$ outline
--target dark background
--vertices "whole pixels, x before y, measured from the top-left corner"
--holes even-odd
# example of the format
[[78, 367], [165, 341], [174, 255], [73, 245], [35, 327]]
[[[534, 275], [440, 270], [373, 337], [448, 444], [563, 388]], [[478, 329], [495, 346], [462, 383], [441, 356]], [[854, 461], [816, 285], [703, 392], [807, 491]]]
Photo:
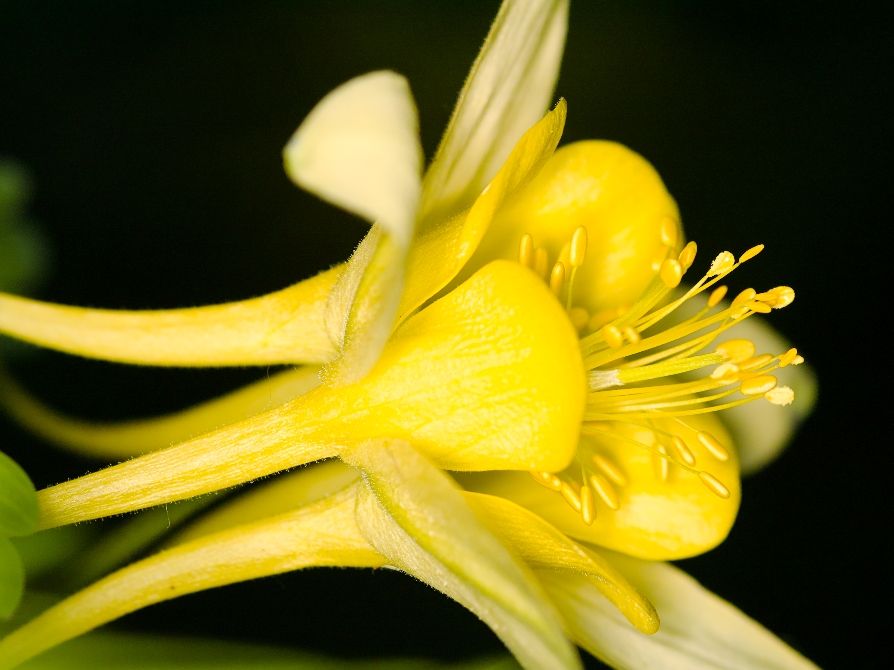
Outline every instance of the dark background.
[[[627, 143], [653, 161], [681, 206], [688, 235], [709, 255], [765, 242], [769, 251], [737, 280], [757, 285], [791, 284], [799, 299], [774, 320], [819, 371], [820, 404], [789, 450], [770, 468], [745, 482], [742, 513], [727, 543], [704, 557], [684, 562], [686, 569], [825, 667], [881, 666], [882, 630], [889, 622], [871, 607], [882, 598], [882, 538], [889, 530], [882, 455], [890, 443], [883, 407], [885, 353], [872, 340], [885, 301], [881, 233], [891, 222], [887, 195], [891, 125], [880, 100], [892, 77], [886, 23], [859, 4], [781, 8], [777, 3], [603, 2], [574, 1], [559, 93], [570, 101], [565, 141], [601, 136]], [[311, 106], [340, 82], [371, 69], [392, 68], [408, 76], [419, 104], [425, 148], [431, 153], [498, 2], [406, 2], [386, 2], [0, 2], [0, 154], [23, 162], [37, 185], [30, 212], [42, 223], [55, 258], [39, 296], [56, 301], [121, 308], [184, 306], [242, 298], [277, 289], [347, 257], [366, 225], [295, 189], [282, 174], [280, 149]], [[295, 645], [340, 654], [421, 654], [453, 659], [500, 648], [494, 637], [463, 609], [400, 574], [318, 571], [242, 585], [176, 601], [124, 619], [126, 628], [192, 632]], [[97, 419], [147, 415], [179, 408], [257, 377], [261, 370], [189, 371], [138, 369], [41, 353], [18, 361], [15, 372], [40, 396], [68, 411]], [[50, 450], [0, 418], [2, 447], [21, 462], [41, 487], [97, 467]]]

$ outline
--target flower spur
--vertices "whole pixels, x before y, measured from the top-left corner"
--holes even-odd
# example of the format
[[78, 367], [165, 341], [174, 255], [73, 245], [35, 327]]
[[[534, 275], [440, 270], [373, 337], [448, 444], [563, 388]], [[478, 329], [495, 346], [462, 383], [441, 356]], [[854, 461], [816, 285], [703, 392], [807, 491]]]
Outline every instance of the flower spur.
[[[704, 551], [723, 539], [734, 519], [738, 498], [738, 462], [723, 428], [710, 414], [717, 401], [742, 391], [737, 403], [764, 397], [780, 405], [790, 398], [768, 373], [797, 361], [797, 353], [758, 356], [739, 338], [700, 353], [728, 328], [787, 301], [788, 291], [746, 292], [726, 307], [715, 289], [703, 311], [666, 326], [681, 308], [722, 279], [739, 263], [722, 253], [699, 283], [679, 300], [668, 297], [694, 259], [694, 246], [681, 247], [677, 210], [651, 166], [634, 154], [611, 143], [582, 143], [554, 152], [564, 123], [564, 102], [536, 123], [507, 151], [547, 103], [564, 35], [565, 3], [506, 3], [477, 62], [432, 167], [420, 183], [414, 112], [403, 80], [387, 72], [360, 77], [327, 97], [308, 118], [286, 150], [287, 168], [299, 184], [377, 223], [348, 264], [266, 298], [197, 310], [116, 314], [0, 297], [0, 329], [23, 339], [96, 358], [168, 365], [304, 363], [325, 365], [320, 385], [315, 369], [288, 371], [238, 395], [158, 423], [100, 429], [48, 413], [9, 383], [2, 393], [11, 410], [55, 439], [99, 452], [136, 436], [114, 456], [182, 443], [40, 492], [44, 528], [143, 508], [232, 486], [318, 459], [341, 458], [258, 486], [185, 532], [169, 549], [114, 573], [42, 615], [0, 643], [0, 664], [16, 662], [139, 607], [196, 590], [312, 565], [394, 566], [455, 597], [490, 625], [525, 666], [572, 667], [578, 662], [563, 629], [581, 645], [619, 666], [658, 652], [666, 665], [680, 653], [660, 633], [611, 643], [599, 637], [618, 624], [594, 594], [600, 594], [642, 632], [655, 632], [659, 620], [647, 596], [663, 602], [674, 589], [740, 631], [744, 657], [783, 667], [807, 663], [753, 623], [665, 567], [596, 551], [569, 536], [643, 558], [674, 558]], [[653, 382], [706, 368], [712, 372], [693, 381]], [[459, 489], [442, 470], [465, 471]], [[351, 109], [370, 112], [360, 125]], [[482, 128], [497, 134], [478, 144]], [[707, 640], [702, 657], [719, 652]], [[233, 424], [190, 440], [225, 421]], [[339, 151], [347, 136], [353, 151]]]

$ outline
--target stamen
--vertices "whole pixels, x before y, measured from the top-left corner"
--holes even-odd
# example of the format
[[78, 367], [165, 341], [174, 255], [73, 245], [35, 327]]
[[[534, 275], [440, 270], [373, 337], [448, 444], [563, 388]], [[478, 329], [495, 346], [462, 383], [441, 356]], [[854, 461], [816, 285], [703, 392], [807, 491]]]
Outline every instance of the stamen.
[[579, 307], [574, 307], [567, 312], [574, 328], [579, 332], [581, 332], [586, 328], [590, 321], [590, 315], [586, 309]]
[[591, 490], [588, 486], [584, 485], [581, 489], [580, 495], [581, 507], [581, 516], [584, 523], [591, 526], [595, 518], [596, 511]]
[[656, 475], [661, 481], [666, 482], [669, 477], [669, 467], [670, 463], [666, 447], [663, 445], [659, 445], [653, 455], [653, 462], [656, 471]]
[[715, 258], [710, 267], [707, 274], [708, 277], [716, 276], [727, 273], [734, 267], [736, 261], [732, 253], [727, 251], [723, 251]]
[[586, 227], [580, 226], [574, 232], [572, 236], [569, 257], [571, 268], [576, 268], [582, 266], [584, 262], [586, 254], [588, 242], [588, 236]]
[[791, 404], [794, 400], [794, 392], [789, 386], [778, 386], [765, 393], [764, 398], [772, 404], [780, 406], [786, 406]]
[[566, 501], [577, 513], [581, 513], [582, 509], [581, 497], [571, 484], [565, 481], [561, 483], [560, 493]]
[[750, 378], [743, 381], [740, 387], [740, 391], [745, 395], [762, 395], [766, 394], [775, 388], [778, 383], [776, 377], [769, 375], [762, 375]]
[[622, 487], [627, 484], [627, 479], [624, 473], [617, 464], [608, 458], [600, 454], [593, 454], [592, 461], [595, 467], [609, 480], [617, 486]]
[[671, 445], [677, 457], [687, 465], [692, 466], [696, 465], [696, 459], [693, 453], [682, 439], [679, 436], [675, 435], [671, 438]]
[[661, 264], [659, 274], [661, 279], [668, 288], [674, 288], [679, 285], [683, 275], [683, 269], [680, 262], [674, 259], [667, 259]]
[[697, 245], [694, 241], [690, 241], [683, 249], [678, 256], [678, 261], [684, 271], [689, 269], [692, 265], [697, 255]]
[[714, 476], [708, 472], [702, 471], [698, 473], [699, 478], [708, 489], [717, 496], [725, 499], [730, 497], [730, 490]]
[[620, 507], [620, 502], [618, 494], [611, 482], [605, 475], [598, 473], [592, 473], [589, 478], [590, 484], [604, 504], [612, 510], [618, 510]]
[[798, 353], [796, 348], [792, 348], [779, 357], [779, 367], [782, 368], [786, 367], [793, 363], [798, 357]]
[[565, 281], [566, 273], [565, 266], [561, 261], [557, 261], [553, 266], [550, 274], [549, 285], [552, 292], [558, 297], [560, 294]]
[[754, 356], [755, 350], [755, 344], [749, 340], [743, 339], [732, 339], [724, 342], [716, 346], [715, 351], [729, 361], [733, 363], [740, 363]]
[[700, 444], [715, 458], [719, 461], [724, 462], [728, 461], [730, 457], [730, 453], [714, 436], [706, 432], [702, 431], [697, 434], [697, 438]]
[[764, 244], [759, 244], [749, 249], [740, 256], [739, 261], [740, 264], [745, 262], [755, 257], [759, 254], [764, 250]]
[[726, 294], [728, 290], [727, 286], [722, 285], [713, 290], [709, 297], [708, 302], [708, 307], [711, 308], [715, 307], [722, 301]]
[[624, 343], [623, 335], [618, 327], [611, 324], [609, 324], [602, 329], [602, 334], [605, 341], [609, 347], [616, 349], [622, 347]]
[[525, 233], [521, 238], [519, 245], [518, 261], [522, 266], [530, 268], [534, 267], [534, 260], [535, 250], [533, 237], [529, 234]]

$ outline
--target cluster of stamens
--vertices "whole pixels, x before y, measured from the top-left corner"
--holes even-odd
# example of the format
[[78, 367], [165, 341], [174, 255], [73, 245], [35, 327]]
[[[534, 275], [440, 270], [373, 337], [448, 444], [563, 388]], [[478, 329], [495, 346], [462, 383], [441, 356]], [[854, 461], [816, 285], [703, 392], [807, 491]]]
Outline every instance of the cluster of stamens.
[[[572, 464], [561, 473], [531, 472], [537, 482], [559, 493], [588, 526], [596, 519], [597, 502], [614, 511], [620, 508], [623, 488], [628, 485], [628, 475], [608, 453], [608, 445], [644, 449], [650, 452], [656, 480], [670, 482], [676, 470], [696, 476], [709, 491], [723, 499], [731, 496], [728, 487], [709, 471], [711, 463], [725, 463], [732, 455], [714, 435], [695, 428], [684, 418], [724, 410], [761, 399], [776, 405], [789, 405], [795, 397], [791, 388], [779, 385], [772, 371], [804, 362], [794, 347], [779, 355], [757, 353], [751, 340], [733, 339], [714, 344], [721, 334], [755, 314], [765, 314], [791, 304], [795, 291], [784, 285], [760, 293], [750, 288], [741, 291], [728, 305], [722, 305], [728, 287], [719, 284], [728, 274], [764, 250], [759, 244], [737, 257], [725, 250], [716, 256], [705, 275], [678, 297], [673, 297], [696, 257], [697, 245], [691, 241], [676, 255], [670, 255], [652, 266], [656, 276], [635, 305], [592, 313], [573, 303], [574, 280], [587, 255], [587, 230], [579, 226], [562, 249], [556, 261], [550, 266], [548, 252], [526, 233], [520, 240], [518, 261], [540, 275], [567, 310], [571, 322], [579, 332], [581, 351], [588, 376], [589, 392], [578, 450]], [[678, 310], [692, 298], [708, 291], [707, 303], [695, 313], [681, 318]], [[661, 229], [662, 243], [672, 249], [677, 223], [669, 220]], [[694, 378], [692, 373], [711, 367], [709, 374]], [[680, 434], [695, 435], [690, 444]], [[679, 426], [679, 434], [669, 428]]]

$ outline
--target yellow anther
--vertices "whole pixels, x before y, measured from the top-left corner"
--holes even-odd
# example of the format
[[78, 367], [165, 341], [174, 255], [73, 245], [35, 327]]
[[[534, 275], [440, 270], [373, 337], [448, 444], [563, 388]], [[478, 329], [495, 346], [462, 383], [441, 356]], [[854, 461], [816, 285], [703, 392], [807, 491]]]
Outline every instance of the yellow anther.
[[716, 368], [710, 375], [711, 378], [717, 380], [721, 380], [729, 378], [730, 381], [734, 381], [736, 375], [739, 371], [738, 366], [733, 363], [723, 363]]
[[519, 247], [518, 260], [521, 265], [525, 267], [533, 267], [535, 251], [533, 237], [529, 234], [525, 234], [520, 238]]
[[550, 273], [549, 284], [551, 291], [557, 296], [559, 296], [565, 282], [566, 273], [565, 266], [560, 260], [554, 264]]
[[735, 258], [731, 252], [727, 251], [721, 251], [713, 261], [708, 271], [707, 276], [710, 277], [720, 275], [727, 272], [732, 269], [735, 264]]
[[557, 491], [561, 490], [562, 483], [558, 476], [549, 472], [533, 471], [529, 471], [531, 476], [539, 483], [553, 490]]
[[571, 241], [569, 258], [571, 267], [579, 267], [583, 265], [587, 249], [588, 239], [587, 229], [581, 225], [574, 232]]
[[592, 524], [595, 518], [595, 507], [591, 490], [588, 486], [584, 485], [581, 489], [580, 495], [581, 507], [581, 516], [584, 523], [588, 525]]
[[582, 508], [580, 495], [578, 493], [570, 483], [563, 481], [561, 484], [560, 492], [562, 496], [566, 501], [577, 513], [581, 513]]
[[739, 263], [743, 263], [753, 258], [759, 254], [764, 250], [764, 244], [759, 244], [749, 249], [741, 255], [739, 259]]
[[722, 299], [726, 296], [728, 288], [724, 284], [714, 289], [710, 295], [708, 301], [708, 307], [712, 308], [718, 305]]
[[586, 328], [590, 321], [590, 317], [589, 313], [586, 309], [579, 307], [574, 307], [568, 312], [569, 317], [575, 329], [579, 331], [583, 331]]
[[768, 305], [762, 302], [755, 300], [745, 303], [744, 307], [754, 312], [763, 314], [767, 314], [771, 312], [772, 308]]
[[534, 254], [534, 263], [533, 268], [536, 274], [542, 278], [546, 279], [548, 269], [548, 255], [546, 249], [542, 247], [536, 247]]
[[653, 462], [655, 467], [656, 475], [661, 481], [667, 481], [669, 477], [669, 470], [670, 462], [667, 455], [667, 448], [663, 445], [659, 445], [656, 452], [653, 455]]
[[659, 272], [660, 277], [664, 284], [669, 288], [674, 288], [679, 285], [683, 275], [683, 268], [678, 260], [672, 259], [667, 259], [661, 264]]
[[709, 473], [703, 471], [698, 473], [698, 475], [703, 484], [713, 493], [719, 497], [726, 499], [730, 497], [730, 490], [714, 476]]
[[771, 306], [776, 309], [781, 309], [791, 304], [795, 298], [795, 292], [791, 287], [785, 286], [779, 286], [768, 291], [776, 298], [771, 304]]
[[740, 391], [745, 395], [761, 395], [766, 394], [770, 391], [775, 388], [778, 383], [776, 377], [769, 375], [760, 375], [744, 380], [740, 386]]
[[678, 256], [678, 261], [684, 271], [691, 267], [696, 257], [697, 251], [697, 245], [694, 241], [690, 241], [683, 249]]
[[592, 473], [589, 478], [590, 485], [596, 492], [602, 502], [608, 507], [613, 510], [618, 510], [620, 506], [620, 501], [618, 493], [610, 481], [605, 475], [597, 473]]
[[713, 457], [719, 461], [724, 462], [728, 461], [730, 457], [730, 453], [712, 434], [705, 432], [698, 432], [697, 437], [699, 442]]
[[592, 315], [589, 325], [589, 329], [593, 332], [598, 330], [608, 323], [622, 316], [627, 311], [627, 307], [620, 307], [618, 308], [612, 308], [601, 310]]
[[630, 326], [628, 326], [623, 329], [623, 335], [632, 345], [640, 341], [641, 337], [638, 331]]
[[599, 454], [592, 455], [592, 461], [595, 467], [613, 483], [617, 486], [622, 487], [627, 484], [627, 479], [624, 473], [617, 464], [608, 458]]
[[670, 247], [674, 247], [677, 240], [678, 222], [672, 218], [665, 216], [660, 223], [660, 238], [663, 245]]
[[803, 364], [805, 360], [802, 355], [797, 355], [791, 363], [791, 365], [797, 366]]
[[739, 365], [740, 370], [745, 372], [755, 370], [765, 366], [771, 362], [775, 358], [770, 354], [761, 354], [740, 362]]
[[683, 439], [678, 436], [673, 436], [671, 440], [671, 445], [674, 452], [678, 459], [687, 465], [691, 466], [695, 465], [696, 461], [695, 456]]
[[757, 294], [753, 288], [747, 288], [740, 292], [733, 301], [731, 307], [733, 309], [740, 307], [753, 300]]
[[616, 349], [622, 347], [624, 343], [622, 332], [618, 327], [612, 324], [609, 324], [602, 329], [602, 334], [605, 341], [609, 347]]
[[755, 346], [752, 341], [745, 339], [734, 339], [723, 342], [715, 348], [716, 353], [720, 354], [729, 361], [735, 363], [739, 363], [752, 357], [755, 352]]
[[797, 348], [791, 348], [779, 357], [779, 367], [782, 368], [786, 367], [793, 363], [798, 356]]
[[790, 405], [794, 400], [795, 395], [793, 390], [787, 386], [777, 386], [763, 395], [765, 399], [772, 404], [782, 406]]

